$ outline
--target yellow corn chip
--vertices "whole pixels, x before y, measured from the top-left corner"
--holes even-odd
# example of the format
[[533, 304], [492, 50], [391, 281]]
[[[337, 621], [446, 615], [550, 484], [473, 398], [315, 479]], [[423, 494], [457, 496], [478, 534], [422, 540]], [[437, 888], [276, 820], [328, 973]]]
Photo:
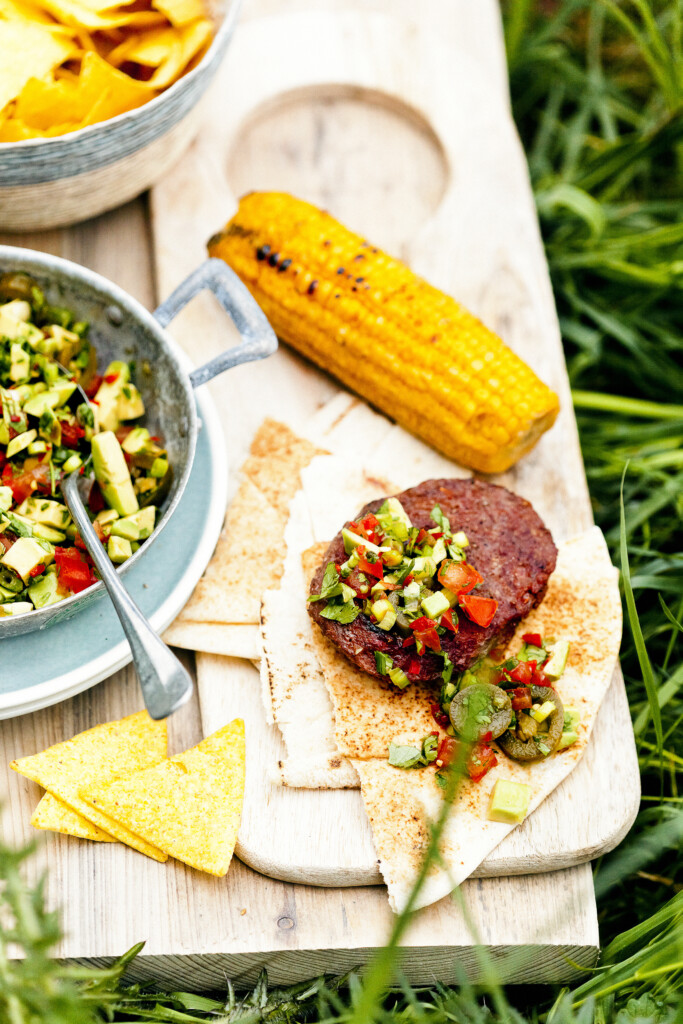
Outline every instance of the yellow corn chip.
[[48, 74], [58, 65], [70, 57], [74, 51], [74, 45], [70, 39], [56, 36], [45, 26], [24, 21], [0, 21], [0, 110], [17, 97], [31, 77], [42, 77]]
[[91, 100], [91, 107], [97, 104], [97, 120], [104, 120], [140, 106], [151, 99], [155, 94], [146, 83], [137, 81], [113, 68], [95, 52], [89, 52], [84, 55], [81, 72], [81, 86], [84, 95]]
[[196, 19], [202, 18], [205, 14], [205, 7], [201, 0], [153, 0], [153, 5], [167, 17], [171, 24], [177, 27], [181, 27]]
[[115, 843], [116, 839], [104, 832], [81, 815], [71, 809], [60, 800], [46, 792], [37, 806], [31, 819], [31, 824], [38, 829], [47, 830], [100, 842]]
[[234, 850], [242, 809], [245, 774], [245, 745], [243, 720], [236, 719], [191, 749], [132, 776], [114, 782], [81, 786], [81, 794], [93, 808], [101, 808], [109, 815], [171, 856], [195, 868], [217, 876], [225, 876]]
[[11, 768], [35, 782], [101, 829], [122, 842], [158, 861], [166, 861], [166, 855], [100, 811], [89, 806], [78, 794], [81, 786], [89, 789], [105, 781], [120, 779], [164, 760], [166, 755], [166, 722], [154, 722], [144, 711], [117, 721], [100, 725], [79, 734], [69, 740], [52, 746], [40, 753], [11, 762]]
[[165, 61], [159, 66], [147, 84], [150, 88], [159, 89], [166, 88], [179, 78], [196, 55], [206, 46], [212, 35], [212, 25], [206, 18], [194, 22], [178, 30], [178, 38]]
[[167, 58], [174, 47], [181, 40], [177, 29], [167, 27], [156, 29], [143, 33], [137, 33], [130, 36], [116, 48], [109, 53], [107, 58], [108, 62], [117, 67], [125, 61], [131, 61], [151, 67], [158, 67]]

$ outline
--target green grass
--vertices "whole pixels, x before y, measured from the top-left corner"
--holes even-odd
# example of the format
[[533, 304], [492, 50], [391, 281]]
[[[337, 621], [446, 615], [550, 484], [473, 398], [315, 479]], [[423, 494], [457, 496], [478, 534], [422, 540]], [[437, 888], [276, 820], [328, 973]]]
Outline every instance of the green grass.
[[[124, 962], [105, 972], [63, 967], [48, 958], [58, 932], [57, 918], [44, 910], [41, 891], [28, 892], [20, 880], [22, 854], [0, 848], [0, 879], [4, 880], [0, 918], [0, 1023], [88, 1024], [99, 1020], [186, 1022], [201, 1020], [250, 1022], [327, 1021], [331, 1024], [369, 1024], [371, 1020], [427, 1024], [455, 1021], [465, 1024], [566, 1024], [660, 1024], [683, 1019], [679, 996], [683, 967], [683, 561], [683, 202], [683, 7], [680, 0], [508, 0], [504, 5], [513, 110], [527, 154], [561, 324], [594, 513], [622, 573], [626, 623], [621, 659], [633, 719], [644, 794], [638, 819], [623, 845], [594, 865], [603, 949], [599, 969], [571, 988], [501, 988], [485, 961], [487, 986], [413, 991], [401, 978], [394, 951], [406, 922], [398, 918], [392, 939], [363, 980], [355, 975], [331, 983], [318, 980], [285, 992], [268, 989], [265, 979], [248, 995], [161, 993], [120, 985]], [[8, 961], [6, 944], [14, 938], [25, 951], [24, 961]], [[402, 986], [398, 994], [385, 994], [391, 976]]]

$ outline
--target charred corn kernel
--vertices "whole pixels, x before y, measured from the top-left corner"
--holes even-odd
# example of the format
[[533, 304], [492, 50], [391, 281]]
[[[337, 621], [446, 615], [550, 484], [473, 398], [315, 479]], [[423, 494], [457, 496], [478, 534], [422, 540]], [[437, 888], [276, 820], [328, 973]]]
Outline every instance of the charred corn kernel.
[[246, 284], [281, 338], [445, 455], [484, 473], [504, 472], [529, 450], [554, 421], [560, 408], [557, 396], [498, 337], [457, 302], [415, 275], [407, 266], [385, 254], [314, 206], [282, 193], [251, 193], [243, 198], [233, 219], [209, 243], [210, 255], [224, 259]]

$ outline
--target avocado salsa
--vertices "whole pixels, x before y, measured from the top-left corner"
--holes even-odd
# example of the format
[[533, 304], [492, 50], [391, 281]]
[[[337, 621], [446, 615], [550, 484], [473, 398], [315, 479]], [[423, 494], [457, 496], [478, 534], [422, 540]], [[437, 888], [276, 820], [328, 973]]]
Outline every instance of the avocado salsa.
[[158, 437], [151, 437], [147, 429], [133, 424], [145, 415], [143, 399], [132, 378], [134, 367], [116, 360], [98, 375], [96, 350], [88, 338], [88, 324], [64, 308], [50, 305], [35, 280], [22, 272], [0, 274], [0, 617], [22, 615], [77, 594], [99, 579], [60, 493], [61, 479], [75, 470], [95, 472], [87, 509], [96, 531], [115, 565], [127, 561], [154, 529], [158, 505], [167, 494], [173, 476], [166, 451]]

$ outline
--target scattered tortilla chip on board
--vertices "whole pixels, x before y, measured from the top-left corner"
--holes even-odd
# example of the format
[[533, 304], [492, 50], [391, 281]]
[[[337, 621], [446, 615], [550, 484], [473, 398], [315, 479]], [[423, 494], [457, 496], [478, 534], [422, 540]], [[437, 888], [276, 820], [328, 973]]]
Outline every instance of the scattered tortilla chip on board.
[[100, 842], [115, 843], [116, 839], [99, 828], [55, 797], [46, 791], [41, 799], [29, 821], [35, 828]]
[[256, 660], [261, 658], [261, 644], [259, 627], [255, 624], [227, 624], [219, 622], [197, 622], [190, 620], [176, 621], [165, 632], [163, 639], [169, 645], [212, 654]]
[[162, 862], [167, 859], [167, 855], [100, 811], [89, 806], [79, 793], [82, 788], [121, 778], [165, 760], [167, 747], [166, 721], [153, 721], [144, 710], [117, 721], [96, 726], [64, 742], [56, 744], [39, 753], [12, 761], [10, 767], [38, 784], [73, 810], [113, 837], [154, 859]]
[[91, 805], [99, 809], [170, 856], [200, 870], [219, 876], [226, 875], [235, 846], [242, 810], [245, 776], [245, 741], [243, 720], [236, 719], [189, 750], [126, 778], [99, 785], [95, 782], [81, 791]]

